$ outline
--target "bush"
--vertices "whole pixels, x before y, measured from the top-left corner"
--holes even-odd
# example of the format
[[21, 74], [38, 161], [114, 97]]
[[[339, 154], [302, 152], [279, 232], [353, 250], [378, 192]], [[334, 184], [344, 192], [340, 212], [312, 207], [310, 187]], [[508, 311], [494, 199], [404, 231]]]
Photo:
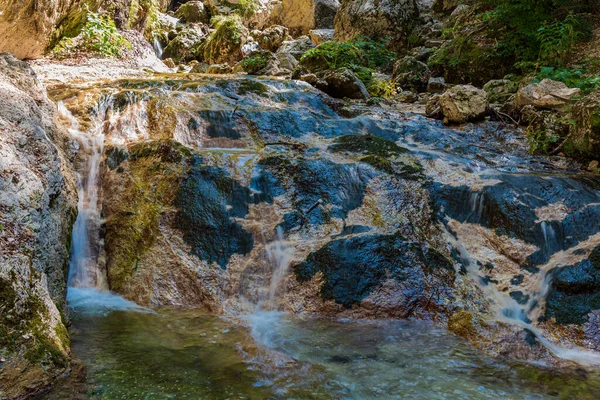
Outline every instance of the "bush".
[[367, 37], [359, 36], [352, 40], [345, 42], [339, 42], [329, 41], [307, 51], [301, 58], [301, 64], [314, 71], [318, 70], [346, 68], [351, 69], [368, 88], [371, 84], [372, 80], [372, 74], [375, 69], [386, 71], [390, 71], [396, 58], [397, 58], [395, 53], [386, 49], [386, 41], [375, 41]]
[[90, 11], [87, 5], [85, 5], [86, 16], [86, 22], [83, 26], [79, 35], [74, 38], [63, 38], [52, 51], [56, 56], [65, 56], [72, 52], [81, 51], [87, 51], [110, 57], [120, 57], [124, 48], [131, 48], [131, 46], [125, 37], [120, 34], [114, 23], [110, 18], [102, 16], [97, 13]]
[[565, 68], [557, 69], [553, 67], [542, 67], [537, 75], [535, 76], [534, 83], [539, 82], [544, 79], [550, 79], [563, 82], [570, 88], [580, 88], [583, 94], [588, 94], [600, 87], [600, 76], [593, 76], [585, 75], [584, 71]]

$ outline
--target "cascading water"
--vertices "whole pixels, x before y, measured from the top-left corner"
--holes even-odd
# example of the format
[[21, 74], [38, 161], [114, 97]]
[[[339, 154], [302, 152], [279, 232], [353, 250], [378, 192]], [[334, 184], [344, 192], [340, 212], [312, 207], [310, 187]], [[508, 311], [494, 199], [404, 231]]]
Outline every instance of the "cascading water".
[[100, 207], [99, 186], [100, 168], [102, 160], [105, 137], [104, 132], [105, 126], [104, 122], [109, 116], [112, 103], [112, 97], [108, 96], [100, 101], [91, 113], [92, 121], [87, 131], [82, 131], [78, 121], [62, 102], [57, 103], [59, 114], [69, 125], [68, 130], [71, 135], [80, 145], [79, 154], [81, 169], [78, 175], [78, 215], [73, 228], [69, 270], [67, 299], [72, 310], [85, 313], [105, 312], [109, 310], [133, 310], [145, 312], [148, 310], [109, 292], [103, 262], [103, 242], [100, 236], [100, 228], [102, 220]]

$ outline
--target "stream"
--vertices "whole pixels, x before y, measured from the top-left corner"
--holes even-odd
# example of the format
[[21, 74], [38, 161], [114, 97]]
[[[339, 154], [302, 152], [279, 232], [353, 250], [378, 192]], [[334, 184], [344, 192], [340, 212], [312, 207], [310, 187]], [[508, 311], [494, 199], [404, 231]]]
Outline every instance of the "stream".
[[[434, 121], [391, 108], [341, 105], [302, 83], [254, 78], [222, 79], [171, 75], [145, 80], [126, 80], [69, 86], [60, 84], [49, 91], [79, 148], [79, 214], [74, 228], [68, 299], [72, 324], [72, 353], [87, 369], [87, 376], [73, 376], [45, 398], [120, 399], [224, 399], [228, 398], [337, 399], [486, 399], [600, 398], [600, 356], [554, 324], [585, 323], [596, 297], [582, 298], [558, 285], [574, 269], [586, 269], [600, 245], [600, 180], [573, 172], [565, 162], [527, 155], [523, 137], [512, 128], [491, 122], [451, 130]], [[126, 211], [112, 215], [109, 199], [130, 183], [107, 186], [120, 173], [141, 188], [144, 182], [134, 181], [140, 172], [155, 185], [144, 194], [151, 204], [161, 204], [153, 240], [128, 247], [157, 250], [150, 258], [137, 254], [124, 279], [115, 262], [125, 243], [114, 244], [112, 223], [143, 217], [134, 200], [124, 195]], [[499, 321], [527, 338], [517, 346], [532, 346], [518, 362], [502, 357], [489, 357], [439, 323], [440, 315], [450, 315], [458, 308], [480, 312], [487, 321]], [[343, 135], [382, 139], [392, 163], [355, 155], [352, 145], [339, 152]], [[194, 152], [186, 163], [169, 153], [143, 165], [152, 145], [172, 139]], [[193, 299], [176, 276], [181, 271], [211, 278]], [[173, 201], [161, 182], [184, 163], [189, 169], [176, 174], [178, 188]], [[553, 357], [580, 367], [559, 368], [546, 362]], [[188, 228], [184, 211], [201, 222]], [[402, 249], [390, 255], [385, 251], [390, 243]], [[319, 265], [318, 251], [326, 251], [327, 261]], [[159, 243], [173, 251], [162, 258]], [[323, 278], [322, 288], [309, 286]]]

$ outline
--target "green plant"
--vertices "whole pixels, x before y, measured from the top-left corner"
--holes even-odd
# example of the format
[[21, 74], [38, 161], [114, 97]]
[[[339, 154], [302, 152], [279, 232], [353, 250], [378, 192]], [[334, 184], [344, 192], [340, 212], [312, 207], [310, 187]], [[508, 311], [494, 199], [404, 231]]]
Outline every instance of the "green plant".
[[122, 36], [111, 19], [103, 16], [90, 10], [86, 3], [84, 7], [86, 13], [86, 22], [83, 26], [79, 35], [75, 38], [63, 38], [52, 51], [56, 55], [65, 55], [73, 51], [84, 50], [110, 57], [120, 57], [124, 48], [131, 48], [130, 44], [125, 37]]
[[567, 68], [542, 67], [535, 77], [533, 82], [535, 83], [545, 79], [551, 79], [565, 83], [568, 87], [581, 89], [583, 94], [588, 94], [600, 87], [600, 76], [592, 75], [587, 75], [581, 70], [575, 70]]
[[255, 74], [266, 67], [268, 63], [268, 55], [264, 54], [261, 52], [255, 52], [247, 57], [240, 62], [244, 70], [245, 71], [250, 74]]
[[575, 45], [580, 42], [584, 35], [581, 28], [582, 24], [581, 18], [570, 12], [565, 19], [557, 21], [544, 23], [538, 30], [536, 37], [540, 44], [539, 58], [555, 64], [565, 64], [570, 56]]
[[255, 0], [239, 0], [238, 4], [236, 5], [237, 11], [242, 17], [246, 18], [250, 18], [256, 14], [261, 8], [261, 3]]
[[319, 69], [330, 69], [347, 68], [351, 70], [369, 87], [372, 80], [372, 74], [375, 69], [386, 70], [390, 70], [397, 56], [386, 48], [386, 41], [376, 41], [364, 36], [358, 36], [352, 40], [345, 42], [338, 42], [330, 41], [323, 43], [315, 48], [311, 49], [302, 56], [301, 61], [302, 65], [310, 65], [314, 68]]
[[529, 152], [532, 154], [539, 153], [548, 154], [555, 146], [560, 139], [557, 135], [553, 135], [549, 134], [546, 130], [533, 127], [534, 126], [529, 126], [526, 131], [528, 145], [529, 147]]

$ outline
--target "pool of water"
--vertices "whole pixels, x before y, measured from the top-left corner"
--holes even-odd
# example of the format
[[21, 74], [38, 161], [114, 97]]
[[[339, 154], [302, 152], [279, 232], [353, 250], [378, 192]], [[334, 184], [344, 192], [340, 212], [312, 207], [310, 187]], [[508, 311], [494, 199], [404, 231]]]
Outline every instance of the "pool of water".
[[544, 399], [551, 398], [600, 399], [600, 379], [596, 374], [580, 371], [556, 371], [533, 366], [504, 364], [484, 357], [462, 340], [429, 322], [384, 320], [366, 322], [295, 318], [279, 313], [260, 313], [238, 319], [227, 319], [198, 311], [166, 308], [150, 311], [119, 303], [116, 309], [94, 307], [83, 301], [73, 309], [72, 352], [87, 368], [87, 374], [77, 382], [63, 381], [46, 399], [78, 398], [83, 399], [490, 399]]

